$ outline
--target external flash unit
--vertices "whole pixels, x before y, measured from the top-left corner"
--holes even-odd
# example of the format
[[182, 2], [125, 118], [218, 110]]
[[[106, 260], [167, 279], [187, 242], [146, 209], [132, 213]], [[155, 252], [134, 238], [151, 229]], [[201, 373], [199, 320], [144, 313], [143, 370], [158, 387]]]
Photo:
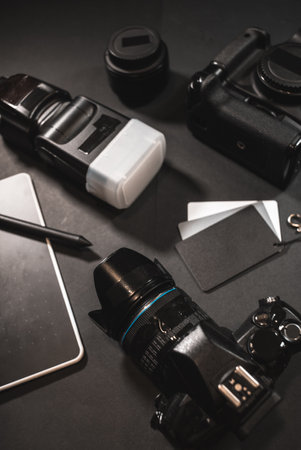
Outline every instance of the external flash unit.
[[136, 119], [130, 119], [99, 103], [83, 96], [72, 98], [66, 91], [27, 75], [19, 74], [6, 78], [0, 78], [0, 98], [1, 132], [7, 142], [37, 153], [43, 158], [79, 182], [87, 191], [117, 208], [126, 208], [131, 205], [155, 175], [163, 163], [166, 145], [164, 135], [155, 129]]

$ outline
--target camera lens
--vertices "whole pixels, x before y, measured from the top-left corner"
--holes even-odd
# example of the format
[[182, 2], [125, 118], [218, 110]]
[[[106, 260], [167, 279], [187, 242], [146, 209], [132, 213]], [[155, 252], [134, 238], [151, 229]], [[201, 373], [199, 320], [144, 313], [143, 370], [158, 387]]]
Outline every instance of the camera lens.
[[94, 277], [96, 290], [101, 302], [104, 319], [108, 329], [108, 333], [117, 340], [121, 340], [124, 332], [131, 322], [141, 310], [147, 306], [150, 292], [154, 296], [158, 293], [163, 293], [170, 290], [174, 287], [174, 283], [170, 275], [160, 266], [152, 262], [140, 254], [126, 248], [122, 248], [117, 251], [101, 262], [94, 272]]
[[[145, 372], [160, 386], [166, 369], [166, 358], [172, 347], [200, 322], [209, 318], [181, 289], [177, 288], [171, 276], [157, 261], [153, 262], [139, 253], [123, 247], [101, 262], [94, 272], [95, 285], [102, 307], [103, 320], [107, 327], [107, 333], [120, 342], [123, 348], [141, 368]], [[173, 378], [169, 376], [169, 381]]]

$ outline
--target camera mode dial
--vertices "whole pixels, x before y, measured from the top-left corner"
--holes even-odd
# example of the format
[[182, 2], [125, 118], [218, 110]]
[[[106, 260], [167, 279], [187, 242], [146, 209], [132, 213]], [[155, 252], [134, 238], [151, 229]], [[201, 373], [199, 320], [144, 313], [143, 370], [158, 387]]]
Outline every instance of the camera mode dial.
[[248, 344], [249, 351], [255, 360], [262, 362], [267, 363], [278, 360], [281, 356], [284, 349], [282, 336], [278, 332], [272, 328], [262, 328], [257, 330], [250, 336]]
[[262, 83], [271, 90], [281, 94], [290, 95], [301, 95], [301, 44], [294, 42], [288, 42], [271, 47], [264, 55], [259, 62], [257, 68], [257, 74], [260, 81]]

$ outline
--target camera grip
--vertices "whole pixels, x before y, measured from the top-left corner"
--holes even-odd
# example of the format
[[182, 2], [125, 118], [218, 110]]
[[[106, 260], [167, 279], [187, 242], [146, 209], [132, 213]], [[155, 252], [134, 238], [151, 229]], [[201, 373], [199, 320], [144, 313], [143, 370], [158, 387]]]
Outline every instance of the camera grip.
[[259, 28], [248, 28], [235, 39], [230, 42], [214, 59], [214, 64], [228, 71], [232, 70], [243, 62], [247, 56], [257, 48], [265, 49], [269, 46], [270, 42], [270, 35], [265, 31]]

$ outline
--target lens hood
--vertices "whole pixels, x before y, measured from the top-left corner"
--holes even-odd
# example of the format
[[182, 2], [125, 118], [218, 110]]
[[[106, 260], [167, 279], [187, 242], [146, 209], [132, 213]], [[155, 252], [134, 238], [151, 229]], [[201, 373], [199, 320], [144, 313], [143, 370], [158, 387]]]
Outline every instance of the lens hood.
[[96, 268], [94, 272], [94, 278], [96, 290], [101, 304], [103, 317], [108, 333], [118, 340], [126, 325], [133, 315], [135, 315], [139, 309], [143, 307], [150, 292], [163, 286], [174, 286], [173, 280], [169, 273], [157, 262], [153, 262], [146, 257], [132, 250], [125, 248], [121, 248], [104, 259]]

